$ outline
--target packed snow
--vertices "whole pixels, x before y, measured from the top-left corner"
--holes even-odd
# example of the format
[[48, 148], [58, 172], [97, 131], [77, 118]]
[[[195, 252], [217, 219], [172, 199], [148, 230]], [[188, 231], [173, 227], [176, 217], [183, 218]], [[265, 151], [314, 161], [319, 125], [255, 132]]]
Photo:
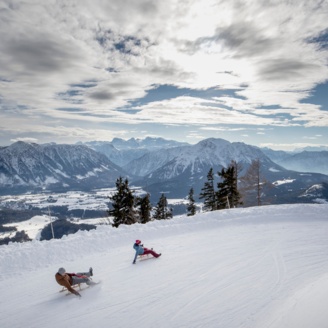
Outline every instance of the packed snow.
[[[36, 241], [20, 244], [16, 243], [0, 247], [0, 314], [2, 327], [80, 327], [214, 327], [231, 328], [238, 327], [271, 328], [304, 327], [326, 328], [328, 320], [326, 305], [328, 289], [328, 205], [315, 205], [305, 204], [242, 208], [197, 214], [193, 217], [180, 216], [170, 220], [152, 222], [144, 225], [121, 226], [117, 229], [107, 226], [99, 226], [97, 230], [81, 231], [58, 240], [40, 242]], [[54, 276], [61, 265], [69, 272], [87, 271], [90, 265], [94, 268], [94, 281], [102, 280], [101, 285], [81, 291], [82, 299], [59, 292], [61, 286], [57, 285]], [[134, 253], [132, 246], [135, 239], [141, 239], [146, 247], [153, 247], [162, 257], [132, 264]]]

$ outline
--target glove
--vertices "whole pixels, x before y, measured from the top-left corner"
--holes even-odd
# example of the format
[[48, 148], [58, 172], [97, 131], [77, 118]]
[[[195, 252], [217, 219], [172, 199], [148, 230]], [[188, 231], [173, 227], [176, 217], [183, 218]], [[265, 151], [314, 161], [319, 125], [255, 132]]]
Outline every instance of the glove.
[[77, 292], [76, 296], [80, 298], [82, 297], [80, 293]]
[[132, 264], [136, 264], [136, 263], [135, 259]]
[[142, 245], [139, 245], [143, 247], [144, 247], [143, 243]]

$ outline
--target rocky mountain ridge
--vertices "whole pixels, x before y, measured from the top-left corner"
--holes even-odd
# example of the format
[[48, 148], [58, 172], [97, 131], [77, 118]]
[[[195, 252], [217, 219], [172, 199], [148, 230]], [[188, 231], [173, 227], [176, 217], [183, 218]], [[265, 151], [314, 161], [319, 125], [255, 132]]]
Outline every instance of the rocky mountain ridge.
[[47, 189], [85, 187], [109, 185], [113, 183], [119, 175], [126, 175], [123, 169], [113, 163], [105, 156], [84, 145], [40, 145], [33, 143], [27, 143], [22, 141], [18, 141], [8, 147], [0, 150], [0, 186], [11, 189], [16, 188], [23, 190]]
[[288, 169], [300, 172], [308, 172], [328, 174], [328, 151], [303, 151], [303, 152], [290, 156], [284, 159], [277, 162], [279, 164]]

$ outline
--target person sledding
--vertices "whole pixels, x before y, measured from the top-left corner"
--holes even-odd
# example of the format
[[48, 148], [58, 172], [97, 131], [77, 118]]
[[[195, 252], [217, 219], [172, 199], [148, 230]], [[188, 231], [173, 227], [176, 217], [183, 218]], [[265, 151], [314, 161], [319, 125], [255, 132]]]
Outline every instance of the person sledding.
[[136, 264], [136, 260], [139, 254], [140, 255], [145, 255], [150, 254], [157, 258], [161, 256], [161, 252], [160, 254], [158, 254], [151, 249], [146, 248], [142, 245], [140, 240], [136, 240], [136, 241], [133, 247], [136, 251], [135, 257], [133, 263], [134, 264]]
[[92, 275], [93, 277], [93, 270], [90, 266], [89, 272], [81, 272], [76, 274], [74, 273], [66, 273], [66, 270], [63, 268], [59, 268], [58, 272], [56, 273], [55, 278], [58, 284], [62, 286], [68, 288], [66, 289], [77, 296], [81, 297], [80, 293], [73, 289], [72, 286], [77, 285], [82, 283], [86, 283], [88, 286], [92, 286], [98, 284], [89, 279]]

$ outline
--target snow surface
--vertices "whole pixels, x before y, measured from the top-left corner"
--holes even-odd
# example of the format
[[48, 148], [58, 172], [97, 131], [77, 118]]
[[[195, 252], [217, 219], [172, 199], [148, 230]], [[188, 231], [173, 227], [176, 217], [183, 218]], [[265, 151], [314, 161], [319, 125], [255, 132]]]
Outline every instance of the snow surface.
[[[82, 327], [208, 327], [301, 328], [305, 327], [326, 328], [328, 320], [326, 305], [328, 289], [328, 205], [315, 205], [306, 204], [272, 206], [225, 210], [199, 214], [193, 217], [180, 216], [172, 220], [151, 222], [145, 225], [121, 226], [117, 229], [102, 225], [96, 230], [82, 231], [61, 239], [41, 242], [37, 241], [0, 247], [0, 314], [2, 327]], [[81, 292], [83, 298], [79, 299], [72, 295], [66, 296], [59, 292], [60, 288], [53, 276], [62, 265], [69, 272], [87, 271], [90, 265], [94, 267], [94, 280], [102, 279], [101, 285]], [[132, 264], [134, 253], [132, 246], [136, 238], [143, 240], [145, 245], [163, 253], [162, 257]]]
[[288, 183], [293, 183], [291, 182], [295, 181], [295, 179], [286, 179], [282, 180], [278, 180], [272, 183], [277, 186], [278, 185], [280, 185]]
[[269, 171], [274, 172], [279, 172], [281, 171], [274, 168], [269, 168]]
[[315, 202], [321, 204], [328, 204], [328, 201], [324, 199], [318, 198], [312, 200]]

